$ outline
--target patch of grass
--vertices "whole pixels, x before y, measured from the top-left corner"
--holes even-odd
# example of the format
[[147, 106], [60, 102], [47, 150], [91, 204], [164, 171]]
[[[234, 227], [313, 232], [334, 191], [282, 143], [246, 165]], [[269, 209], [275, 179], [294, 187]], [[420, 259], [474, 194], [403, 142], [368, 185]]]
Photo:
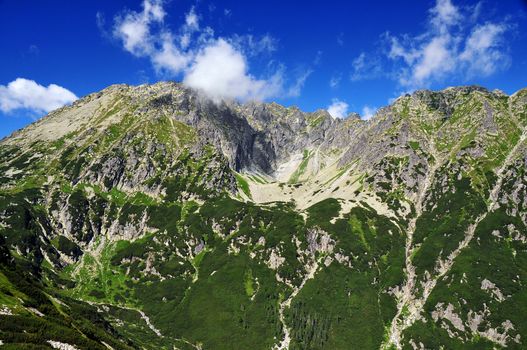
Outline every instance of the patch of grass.
[[251, 268], [245, 271], [245, 279], [244, 281], [245, 291], [247, 295], [247, 296], [251, 297], [253, 296], [255, 292], [254, 287], [254, 282]]
[[236, 181], [237, 179], [238, 188], [242, 190], [245, 195], [249, 198], [252, 198], [248, 182], [246, 180], [241, 174], [235, 173]]

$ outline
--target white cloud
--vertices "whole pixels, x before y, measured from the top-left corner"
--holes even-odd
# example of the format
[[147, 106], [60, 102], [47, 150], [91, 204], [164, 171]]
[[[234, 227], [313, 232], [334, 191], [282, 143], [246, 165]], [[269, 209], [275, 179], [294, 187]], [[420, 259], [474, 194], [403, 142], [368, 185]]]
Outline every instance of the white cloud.
[[416, 61], [419, 58], [420, 54], [417, 49], [411, 48], [406, 48], [402, 45], [397, 37], [391, 37], [388, 33], [388, 37], [390, 42], [390, 50], [387, 56], [392, 59], [402, 58], [406, 63], [410, 65]]
[[165, 16], [161, 0], [143, 0], [143, 12], [129, 12], [123, 17], [116, 18], [116, 23], [114, 29], [114, 35], [122, 40], [125, 49], [135, 55], [140, 56], [149, 55], [155, 49], [152, 35], [150, 30], [150, 26], [155, 23], [162, 23]]
[[368, 106], [364, 106], [362, 110], [362, 119], [367, 120], [371, 119], [375, 114], [377, 112], [377, 108]]
[[348, 110], [349, 106], [347, 103], [335, 98], [334, 100], [333, 98], [331, 105], [328, 106], [327, 110], [330, 115], [334, 118], [338, 118], [340, 119], [345, 118], [348, 114]]
[[58, 85], [51, 84], [46, 87], [39, 84], [32, 80], [21, 78], [16, 79], [6, 85], [8, 86], [0, 85], [0, 110], [7, 113], [16, 109], [27, 109], [39, 113], [48, 112], [73, 102], [77, 99], [76, 95], [70, 91]]
[[[430, 11], [427, 29], [423, 32], [415, 36], [404, 35], [399, 37], [386, 34], [388, 44], [387, 57], [396, 64], [395, 69], [400, 84], [407, 89], [413, 89], [427, 87], [432, 83], [452, 78], [468, 79], [476, 75], [487, 76], [507, 67], [510, 60], [503, 37], [509, 28], [505, 23], [492, 23], [478, 24], [473, 22], [478, 18], [456, 6], [449, 0], [436, 0], [436, 4]], [[476, 8], [479, 12], [482, 7], [478, 4]], [[363, 62], [359, 60], [356, 63], [360, 66]]]
[[248, 74], [245, 57], [230, 44], [223, 39], [219, 39], [214, 43], [204, 48], [196, 57], [190, 68], [186, 74], [183, 82], [187, 85], [191, 87], [204, 92], [208, 95], [217, 100], [223, 98], [258, 99], [264, 99], [270, 96], [275, 96], [280, 89], [281, 77], [277, 76], [268, 80], [258, 80]]
[[173, 32], [165, 23], [166, 14], [163, 8], [164, 0], [143, 0], [143, 9], [139, 12], [129, 11], [115, 18], [113, 32], [114, 37], [121, 41], [125, 50], [138, 57], [148, 57], [157, 73], [170, 76], [180, 76], [187, 86], [200, 90], [216, 100], [224, 98], [245, 99], [263, 99], [279, 96], [297, 96], [311, 71], [303, 75], [288, 87], [284, 87], [283, 66], [269, 73], [266, 78], [258, 78], [250, 74], [247, 57], [259, 56], [263, 53], [270, 53], [276, 50], [276, 40], [267, 34], [259, 38], [252, 35], [236, 35], [230, 38], [216, 38], [212, 28], [200, 26], [199, 17], [193, 6], [186, 15], [184, 22], [177, 32]]
[[150, 53], [150, 58], [155, 69], [159, 72], [165, 72], [171, 74], [177, 74], [187, 69], [188, 65], [192, 58], [192, 55], [179, 49], [175, 44], [171, 33], [166, 32], [161, 35], [161, 43], [159, 48]]
[[138, 57], [149, 57], [156, 71], [167, 74], [178, 74], [184, 71], [187, 67], [192, 58], [192, 52], [185, 51], [189, 44], [193, 33], [199, 29], [199, 23], [193, 7], [185, 18], [185, 23], [181, 30], [181, 35], [177, 36], [177, 41], [173, 33], [164, 27], [164, 21], [166, 14], [163, 8], [163, 2], [160, 0], [143, 0], [143, 8], [141, 12], [130, 11], [125, 14], [115, 18], [113, 33], [114, 37], [121, 41], [125, 50]]
[[449, 45], [450, 40], [447, 37], [439, 36], [434, 38], [422, 48], [419, 59], [416, 64], [412, 66], [412, 74], [409, 81], [405, 82], [405, 84], [415, 84], [420, 86], [425, 85], [427, 81], [433, 78], [436, 79], [440, 79], [445, 74], [452, 71], [455, 67], [455, 59], [450, 52]]
[[468, 65], [468, 72], [470, 76], [478, 74], [487, 76], [504, 66], [508, 65], [509, 61], [509, 57], [503, 51], [501, 47], [501, 43], [503, 39], [503, 35], [507, 29], [506, 25], [489, 23], [475, 27], [466, 41], [464, 50], [460, 55], [460, 60]]
[[302, 88], [304, 87], [305, 83], [309, 76], [313, 73], [313, 69], [307, 69], [298, 76], [296, 80], [288, 89], [285, 93], [285, 96], [290, 97], [296, 97], [300, 96]]
[[430, 21], [435, 27], [441, 31], [446, 31], [450, 26], [458, 24], [459, 22], [463, 20], [463, 16], [460, 14], [459, 9], [452, 4], [450, 0], [436, 0], [436, 6], [430, 10], [432, 16]]

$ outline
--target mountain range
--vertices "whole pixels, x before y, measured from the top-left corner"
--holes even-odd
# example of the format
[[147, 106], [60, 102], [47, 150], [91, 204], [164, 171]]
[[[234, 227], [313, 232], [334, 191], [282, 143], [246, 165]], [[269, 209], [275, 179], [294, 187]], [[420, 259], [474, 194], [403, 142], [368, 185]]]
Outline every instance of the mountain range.
[[215, 101], [174, 81], [148, 85], [114, 85], [57, 110], [0, 141], [0, 344], [13, 349], [434, 349], [522, 349], [527, 342], [527, 171], [527, 88], [510, 95], [476, 86], [451, 87], [441, 91], [420, 90], [400, 97], [369, 120], [362, 120], [358, 114], [335, 120], [325, 109], [309, 113], [275, 103]]

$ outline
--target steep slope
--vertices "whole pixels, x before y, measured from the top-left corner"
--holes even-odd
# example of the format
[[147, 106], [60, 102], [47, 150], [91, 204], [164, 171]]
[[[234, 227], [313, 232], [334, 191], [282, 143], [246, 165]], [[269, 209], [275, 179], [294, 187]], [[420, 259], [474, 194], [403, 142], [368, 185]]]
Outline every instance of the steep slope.
[[[421, 348], [491, 348], [502, 346], [521, 348], [527, 334], [527, 325], [517, 310], [526, 305], [526, 232], [525, 187], [527, 89], [510, 96], [476, 87], [450, 88], [439, 92], [421, 91], [401, 97], [366, 123], [353, 115], [345, 120], [333, 120], [325, 110], [309, 113], [275, 104], [222, 102], [218, 105], [175, 82], [134, 87], [118, 85], [88, 96], [49, 115], [0, 142], [0, 245], [8, 265], [21, 269], [31, 263], [28, 279], [53, 301], [53, 307], [37, 308], [43, 319], [66, 313], [60, 303], [92, 304], [90, 313], [104, 318], [95, 329], [112, 329], [113, 339], [88, 337], [99, 344], [114, 342], [130, 347], [195, 349], [248, 348], [332, 349]], [[6, 301], [1, 317], [5, 325], [14, 317], [32, 314], [28, 298], [12, 299], [20, 289], [5, 272], [0, 299]], [[90, 344], [70, 338], [56, 338], [52, 332], [43, 334], [52, 340], [90, 349]], [[41, 337], [15, 338], [2, 330], [0, 341], [38, 343]]]

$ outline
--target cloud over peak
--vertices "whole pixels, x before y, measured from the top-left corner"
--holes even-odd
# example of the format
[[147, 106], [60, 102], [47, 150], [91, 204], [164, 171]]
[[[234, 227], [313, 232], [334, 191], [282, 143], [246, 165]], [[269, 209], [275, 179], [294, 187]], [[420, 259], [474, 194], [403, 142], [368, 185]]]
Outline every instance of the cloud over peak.
[[251, 99], [264, 99], [271, 96], [275, 96], [280, 89], [281, 83], [281, 79], [280, 74], [267, 80], [260, 80], [255, 78], [248, 74], [246, 58], [230, 44], [221, 38], [202, 49], [197, 55], [185, 74], [183, 82], [188, 86], [204, 92], [208, 95], [215, 99], [228, 98], [239, 98], [244, 100]]
[[332, 98], [332, 103], [328, 106], [327, 110], [330, 115], [334, 118], [342, 119], [347, 117], [346, 116], [348, 115], [348, 111], [349, 105], [345, 102], [335, 98], [333, 100]]
[[181, 77], [185, 85], [201, 91], [217, 101], [224, 98], [245, 100], [252, 99], [258, 100], [285, 95], [290, 97], [298, 93], [309, 73], [301, 76], [289, 87], [285, 87], [284, 68], [280, 65], [267, 76], [258, 78], [250, 74], [248, 58], [266, 52], [273, 52], [276, 48], [276, 40], [267, 34], [260, 38], [252, 35], [236, 35], [231, 38], [216, 37], [212, 28], [200, 26], [200, 17], [193, 6], [186, 15], [184, 23], [175, 32], [165, 24], [166, 15], [162, 0], [144, 0], [141, 12], [129, 11], [114, 18], [113, 36], [121, 42], [125, 50], [138, 57], [148, 57], [157, 72], [164, 75]]

